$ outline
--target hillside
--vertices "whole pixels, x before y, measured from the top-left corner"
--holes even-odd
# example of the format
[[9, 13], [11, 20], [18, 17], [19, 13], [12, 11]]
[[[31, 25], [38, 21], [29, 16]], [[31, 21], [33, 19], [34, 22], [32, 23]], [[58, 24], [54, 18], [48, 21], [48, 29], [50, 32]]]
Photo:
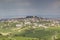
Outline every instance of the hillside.
[[0, 38], [1, 36], [0, 40], [59, 40], [60, 38], [59, 34], [60, 36], [60, 21], [58, 20], [46, 18], [41, 18], [34, 16], [36, 17], [32, 17], [20, 18], [16, 18], [8, 19], [4, 19], [2, 20], [1, 18], [0, 23]]

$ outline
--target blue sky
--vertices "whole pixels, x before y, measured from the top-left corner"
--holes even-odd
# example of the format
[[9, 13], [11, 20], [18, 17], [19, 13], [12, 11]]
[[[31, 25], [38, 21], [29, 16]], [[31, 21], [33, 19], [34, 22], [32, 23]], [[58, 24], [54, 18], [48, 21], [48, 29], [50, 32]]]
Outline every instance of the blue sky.
[[0, 0], [0, 16], [1, 18], [4, 17], [2, 18], [7, 17], [5, 18], [12, 17], [17, 17], [30, 15], [34, 15], [48, 17], [60, 17], [60, 0]]

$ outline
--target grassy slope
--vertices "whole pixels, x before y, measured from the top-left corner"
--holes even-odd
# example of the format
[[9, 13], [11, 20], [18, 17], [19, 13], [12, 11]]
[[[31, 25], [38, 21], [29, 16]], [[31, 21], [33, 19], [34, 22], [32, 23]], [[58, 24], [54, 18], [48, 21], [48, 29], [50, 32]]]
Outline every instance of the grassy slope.
[[[0, 40], [5, 40], [3, 39], [7, 40], [11, 40], [9, 39], [13, 40], [15, 39], [18, 40], [34, 40], [36, 37], [36, 40], [41, 39], [47, 40], [51, 40], [51, 38], [53, 35], [57, 35], [58, 38], [60, 38], [59, 34], [60, 36], [60, 26], [59, 28], [55, 27], [51, 27], [47, 29], [41, 28], [37, 28], [35, 29], [26, 27], [26, 28], [21, 29], [15, 28], [14, 26], [15, 24], [10, 25], [14, 27], [12, 27], [8, 26], [5, 26], [9, 29], [4, 28], [6, 27], [0, 28], [0, 32], [6, 33], [11, 32], [12, 34], [12, 38], [11, 36], [11, 35], [6, 37], [5, 35], [4, 37], [2, 36], [1, 35]], [[3, 25], [4, 27], [4, 24], [9, 24], [7, 23], [1, 23], [0, 26]], [[17, 31], [21, 30], [20, 31], [20, 32]], [[16, 30], [11, 30], [14, 29]], [[11, 38], [9, 38], [10, 36]]]

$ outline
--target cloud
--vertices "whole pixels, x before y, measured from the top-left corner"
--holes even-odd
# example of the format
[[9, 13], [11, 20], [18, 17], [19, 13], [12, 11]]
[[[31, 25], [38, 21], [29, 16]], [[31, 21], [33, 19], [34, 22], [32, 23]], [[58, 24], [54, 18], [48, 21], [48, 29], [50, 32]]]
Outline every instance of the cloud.
[[20, 1], [24, 1], [22, 0], [0, 0], [0, 2], [12, 2], [15, 1], [13, 2]]
[[58, 1], [53, 2], [53, 4], [51, 5], [53, 9], [57, 9], [60, 8], [60, 1], [56, 0]]
[[15, 15], [24, 14], [22, 15], [27, 14], [34, 14], [38, 11], [35, 9], [9, 9], [5, 10], [1, 10], [0, 13], [6, 14], [10, 14], [12, 15], [15, 14], [13, 15], [17, 14]]
[[29, 2], [18, 2], [20, 3], [15, 3], [16, 6], [31, 6], [31, 3]]
[[28, 8], [32, 5], [29, 1], [25, 0], [0, 0], [0, 9], [17, 9], [24, 8]]
[[54, 1], [47, 6], [48, 7], [41, 11], [44, 13], [52, 14], [57, 15], [59, 15], [60, 13], [60, 1], [56, 0], [57, 1]]
[[34, 9], [10, 9], [9, 11], [17, 13], [17, 14], [22, 13], [28, 13], [26, 14], [33, 13], [34, 13], [38, 10]]
[[51, 15], [49, 14], [54, 15], [59, 15], [60, 11], [60, 1], [56, 0], [58, 1], [52, 1], [54, 2], [49, 1], [51, 2], [46, 1], [42, 1], [40, 0], [39, 2], [36, 0], [32, 0], [34, 1], [30, 0], [31, 1], [26, 0], [0, 0], [1, 4], [0, 2], [1, 6], [0, 4], [1, 8], [0, 6], [1, 9], [0, 10], [2, 9], [2, 12], [0, 13], [11, 15], [30, 15], [28, 14], [35, 15], [42, 15], [40, 14], [47, 15]]

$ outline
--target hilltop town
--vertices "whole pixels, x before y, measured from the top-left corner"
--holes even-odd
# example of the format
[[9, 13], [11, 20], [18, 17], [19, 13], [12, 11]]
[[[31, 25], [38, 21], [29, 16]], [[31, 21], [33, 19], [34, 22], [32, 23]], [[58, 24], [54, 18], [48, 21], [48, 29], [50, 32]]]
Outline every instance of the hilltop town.
[[[4, 26], [0, 25], [1, 26], [1, 28], [4, 28], [4, 26], [8, 28], [8, 27], [12, 27], [13, 24], [13, 27], [21, 27], [22, 28], [22, 27], [32, 27], [32, 28], [36, 28], [37, 27], [49, 28], [49, 27], [60, 27], [60, 20], [56, 20], [56, 19], [42, 18], [42, 17], [37, 17], [37, 16], [28, 16], [24, 18], [11, 18], [11, 19], [2, 19], [0, 20], [0, 24], [2, 23], [6, 23], [6, 24], [4, 24]], [[7, 27], [7, 26], [9, 26]]]
[[[41, 39], [46, 40], [52, 40], [59, 39], [60, 35], [59, 37], [60, 33], [60, 20], [56, 19], [48, 18], [39, 17], [35, 16], [27, 16], [24, 18], [16, 18], [4, 19], [0, 19], [0, 38], [1, 36], [0, 40], [21, 40], [19, 39], [24, 40], [31, 40], [29, 39], [34, 40], [43, 40]], [[59, 36], [56, 36], [57, 35]]]

